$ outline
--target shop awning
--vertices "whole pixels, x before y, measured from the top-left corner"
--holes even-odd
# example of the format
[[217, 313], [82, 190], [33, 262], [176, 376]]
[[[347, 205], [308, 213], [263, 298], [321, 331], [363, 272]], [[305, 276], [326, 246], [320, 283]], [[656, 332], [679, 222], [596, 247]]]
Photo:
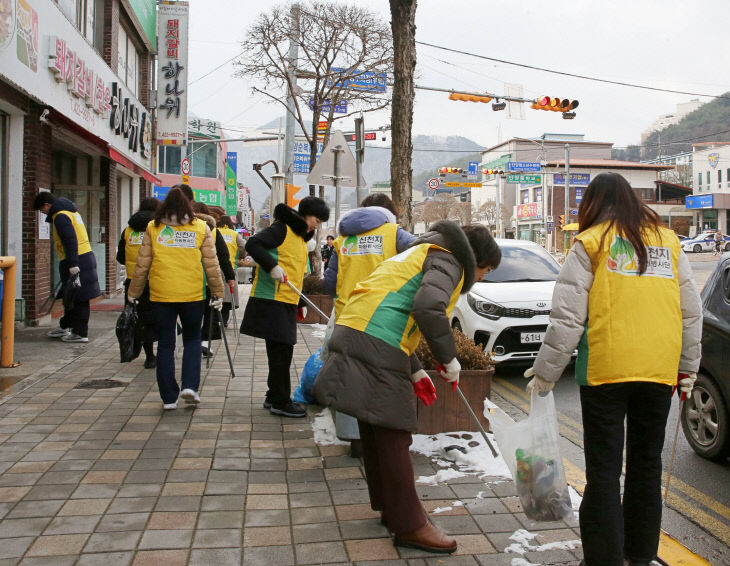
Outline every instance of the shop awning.
[[108, 149], [110, 159], [120, 164], [141, 176], [146, 180], [155, 185], [161, 185], [162, 181], [154, 175], [142, 167], [136, 164], [119, 152], [110, 146]]

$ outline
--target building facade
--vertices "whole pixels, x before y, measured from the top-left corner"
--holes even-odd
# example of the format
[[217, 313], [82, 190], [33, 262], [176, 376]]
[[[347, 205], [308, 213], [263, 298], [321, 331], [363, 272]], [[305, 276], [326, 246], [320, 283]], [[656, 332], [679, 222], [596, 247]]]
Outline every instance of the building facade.
[[3, 205], [0, 214], [0, 253], [17, 257], [19, 269], [16, 293], [25, 303], [26, 320], [32, 324], [49, 314], [42, 309], [58, 278], [57, 259], [51, 245], [52, 237], [44, 216], [31, 209], [36, 193], [46, 190], [75, 201], [84, 219], [97, 262], [100, 286], [106, 295], [121, 287], [124, 275], [114, 259], [119, 233], [142, 196], [149, 194], [156, 179], [152, 172], [152, 117], [149, 110], [156, 42], [156, 13], [154, 0], [141, 0], [131, 3], [119, 0], [18, 0], [2, 2], [4, 26], [0, 27], [0, 194]]
[[730, 225], [728, 221], [728, 211], [730, 207], [730, 142], [709, 142], [693, 145], [693, 196], [687, 197], [685, 205], [687, 210], [693, 213], [693, 227], [690, 234], [707, 230], [719, 230], [724, 234], [730, 233]]

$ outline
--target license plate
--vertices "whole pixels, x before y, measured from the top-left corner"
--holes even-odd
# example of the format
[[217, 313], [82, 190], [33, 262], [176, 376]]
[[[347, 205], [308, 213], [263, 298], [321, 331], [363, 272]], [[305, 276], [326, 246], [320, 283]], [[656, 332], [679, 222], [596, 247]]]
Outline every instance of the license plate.
[[524, 332], [520, 334], [520, 340], [522, 344], [529, 343], [536, 343], [543, 342], [545, 337], [545, 332]]

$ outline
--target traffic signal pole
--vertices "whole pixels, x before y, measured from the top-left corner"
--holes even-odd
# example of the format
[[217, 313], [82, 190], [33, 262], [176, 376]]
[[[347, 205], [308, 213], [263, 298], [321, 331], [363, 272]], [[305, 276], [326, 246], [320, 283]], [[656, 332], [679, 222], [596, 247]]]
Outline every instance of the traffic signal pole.
[[[570, 182], [569, 184], [570, 167], [569, 163], [570, 155], [570, 149], [569, 144], [565, 144], [565, 177], [564, 200], [564, 205], [565, 223], [571, 223], [569, 212]], [[564, 253], [567, 254], [570, 235], [568, 231], [564, 231]]]
[[496, 193], [496, 206], [497, 220], [496, 224], [497, 232], [497, 238], [503, 238], [502, 229], [502, 224], [501, 201], [502, 179], [501, 175], [497, 174], [496, 177], [497, 182]]
[[287, 58], [288, 62], [287, 74], [289, 75], [289, 86], [287, 98], [287, 109], [285, 125], [284, 163], [280, 166], [285, 175], [285, 184], [293, 184], [293, 155], [295, 131], [295, 118], [296, 104], [294, 98], [295, 94], [293, 90], [297, 82], [297, 65], [298, 53], [300, 4], [294, 3], [291, 7], [291, 15], [292, 27]]

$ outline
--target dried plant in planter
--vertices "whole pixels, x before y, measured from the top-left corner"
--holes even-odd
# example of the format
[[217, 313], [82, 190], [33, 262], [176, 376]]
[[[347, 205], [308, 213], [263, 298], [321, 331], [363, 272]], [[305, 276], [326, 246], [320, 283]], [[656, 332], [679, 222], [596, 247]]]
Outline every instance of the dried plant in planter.
[[303, 278], [302, 293], [308, 296], [311, 295], [322, 295], [326, 294], [324, 287], [324, 281], [323, 277], [318, 276], [314, 275], [309, 275]]
[[[457, 352], [456, 356], [463, 370], [484, 370], [489, 369], [492, 364], [491, 360], [481, 347], [477, 346], [473, 340], [469, 338], [458, 329], [453, 329], [453, 334]], [[433, 370], [440, 362], [434, 358], [432, 353], [425, 339], [422, 337], [418, 346], [416, 353], [426, 370]]]

